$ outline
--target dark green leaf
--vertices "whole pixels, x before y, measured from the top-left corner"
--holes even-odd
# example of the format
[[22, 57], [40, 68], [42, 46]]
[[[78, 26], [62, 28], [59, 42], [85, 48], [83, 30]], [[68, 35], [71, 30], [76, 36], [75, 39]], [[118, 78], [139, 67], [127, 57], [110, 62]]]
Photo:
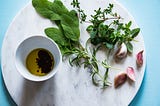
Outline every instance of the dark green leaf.
[[96, 73], [95, 71], [92, 75], [92, 81], [95, 86], [98, 86], [99, 84], [97, 80], [96, 79]]
[[68, 14], [69, 12], [67, 8], [65, 7], [61, 1], [62, 0], [54, 0], [52, 7], [52, 11], [56, 11], [54, 12], [60, 15], [64, 14]]
[[86, 30], [88, 30], [86, 31], [90, 33], [93, 29], [93, 25], [89, 25]]
[[132, 30], [131, 33], [131, 37], [134, 38], [139, 34], [140, 30], [140, 28], [136, 28]]
[[109, 68], [106, 68], [106, 71], [104, 75], [103, 87], [104, 87], [108, 86], [107, 81], [108, 76]]
[[63, 46], [59, 45], [59, 47], [63, 56], [68, 54], [69, 56], [71, 54], [71, 50], [66, 46]]
[[32, 4], [36, 10], [39, 14], [46, 18], [51, 18], [51, 15], [56, 13], [53, 11], [52, 10], [52, 2], [50, 2], [47, 0], [32, 0]]
[[69, 46], [70, 45], [68, 40], [67, 39], [62, 33], [59, 29], [55, 28], [49, 28], [45, 29], [45, 31], [46, 35], [52, 39], [59, 45], [65, 46]]
[[50, 20], [55, 21], [56, 24], [58, 23], [56, 21], [60, 21], [61, 26], [58, 26], [62, 32], [62, 34], [66, 34], [64, 35], [69, 39], [73, 41], [78, 41], [79, 39], [80, 34], [79, 27], [79, 21], [76, 11], [73, 10], [69, 11], [68, 10], [63, 4], [60, 0], [54, 0], [54, 2], [53, 3], [48, 1], [49, 0], [33, 0], [32, 3], [38, 13], [43, 16], [50, 19]]
[[90, 33], [90, 37], [91, 39], [95, 38], [97, 34], [97, 30], [92, 30]]
[[126, 28], [130, 28], [130, 27], [132, 23], [132, 21], [129, 21], [125, 26]]
[[108, 77], [109, 68], [107, 68], [104, 76], [104, 81], [106, 81]]
[[66, 14], [62, 14], [61, 18], [62, 16], [61, 24], [64, 31], [64, 33], [67, 38], [72, 40], [73, 41], [78, 41], [80, 36], [79, 25], [78, 17], [74, 14], [72, 13], [75, 11], [71, 11], [69, 15]]
[[103, 24], [104, 23], [101, 23], [98, 28], [99, 35], [102, 37], [105, 37], [108, 30], [108, 26]]

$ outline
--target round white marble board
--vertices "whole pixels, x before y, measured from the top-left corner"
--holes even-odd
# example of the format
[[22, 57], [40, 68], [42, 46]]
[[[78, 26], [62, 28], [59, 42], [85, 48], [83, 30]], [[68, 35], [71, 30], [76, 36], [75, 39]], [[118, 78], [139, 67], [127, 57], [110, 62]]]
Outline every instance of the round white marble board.
[[[17, 105], [22, 106], [126, 106], [132, 101], [141, 85], [143, 78], [145, 70], [146, 60], [144, 42], [143, 38], [140, 33], [135, 39], [140, 42], [131, 42], [134, 46], [133, 54], [127, 57], [124, 62], [118, 64], [113, 61], [111, 62], [113, 66], [122, 69], [120, 70], [110, 70], [109, 75], [109, 81], [113, 83], [115, 75], [121, 71], [125, 71], [128, 66], [131, 66], [135, 68], [136, 82], [131, 83], [128, 81], [123, 85], [117, 89], [114, 88], [114, 86], [109, 87], [103, 90], [99, 87], [93, 86], [90, 75], [88, 71], [82, 67], [81, 68], [73, 67], [69, 65], [67, 60], [62, 63], [61, 67], [54, 77], [47, 81], [41, 82], [32, 82], [25, 79], [18, 73], [15, 64], [15, 58], [14, 54], [18, 44], [26, 38], [36, 35], [40, 35], [45, 36], [44, 31], [45, 28], [55, 26], [54, 23], [50, 22], [49, 20], [42, 17], [38, 14], [32, 6], [31, 1], [27, 6], [20, 11], [14, 19], [9, 27], [4, 39], [2, 49], [2, 73], [4, 80], [6, 86], [11, 96]], [[132, 17], [126, 9], [116, 1], [112, 0], [80, 0], [81, 6], [85, 11], [88, 15], [92, 14], [94, 9], [98, 9], [99, 7], [104, 8], [110, 3], [114, 3], [114, 10], [118, 13], [124, 18], [123, 22], [128, 22], [130, 19], [133, 23], [132, 28], [138, 27], [136, 23]], [[140, 68], [136, 68], [136, 55], [140, 50], [144, 50], [144, 65]], [[89, 36], [85, 29], [88, 24], [80, 24], [81, 36], [81, 41], [83, 45]], [[72, 8], [70, 4], [72, 0], [62, 0], [65, 6], [70, 9]], [[102, 59], [104, 58], [99, 52], [98, 59]]]

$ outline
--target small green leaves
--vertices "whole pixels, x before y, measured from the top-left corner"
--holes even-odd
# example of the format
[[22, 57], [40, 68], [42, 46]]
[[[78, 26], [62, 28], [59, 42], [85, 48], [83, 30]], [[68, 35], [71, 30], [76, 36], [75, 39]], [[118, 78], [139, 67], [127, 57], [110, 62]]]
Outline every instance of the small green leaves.
[[71, 4], [71, 6], [72, 4], [75, 9], [75, 7], [80, 8], [79, 4], [80, 5], [81, 4], [77, 1], [79, 0], [73, 0]]
[[89, 25], [86, 30], [86, 31], [90, 33], [93, 29], [93, 25]]
[[130, 28], [130, 27], [132, 23], [132, 21], [129, 21], [127, 25], [126, 23], [125, 26], [126, 28]]
[[[127, 47], [128, 52], [132, 53], [133, 49], [131, 42], [138, 34], [140, 32], [140, 28], [131, 29], [132, 21], [129, 21], [129, 22], [125, 24], [126, 23], [121, 23], [120, 20], [121, 19], [119, 15], [116, 13], [112, 13], [113, 5], [114, 4], [109, 4], [109, 6], [105, 9], [103, 10], [100, 8], [96, 10], [94, 10], [95, 14], [96, 15], [91, 15], [92, 19], [90, 21], [91, 23], [92, 24], [87, 27], [87, 30], [90, 35], [91, 43], [95, 45], [105, 45], [106, 48], [112, 50], [110, 49], [114, 49], [114, 46], [117, 44], [125, 43]], [[110, 19], [112, 20], [106, 22], [108, 23], [106, 25], [105, 21]]]
[[85, 11], [80, 8], [80, 4], [78, 0], [73, 0], [71, 4], [74, 8], [76, 8], [79, 14], [79, 17], [81, 21], [80, 20], [81, 23], [85, 21], [87, 17], [87, 15], [83, 12]]

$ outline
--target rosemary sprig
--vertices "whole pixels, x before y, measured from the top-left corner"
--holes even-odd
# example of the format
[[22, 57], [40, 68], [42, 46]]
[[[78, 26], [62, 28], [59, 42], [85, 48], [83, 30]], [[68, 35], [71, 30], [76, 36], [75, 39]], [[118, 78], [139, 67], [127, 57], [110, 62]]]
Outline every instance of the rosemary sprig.
[[93, 84], [97, 86], [100, 85], [102, 85], [104, 89], [107, 86], [111, 85], [110, 84], [107, 79], [108, 77], [108, 75], [109, 67], [106, 68], [105, 66], [104, 69], [105, 67], [107, 71], [106, 71], [105, 75], [102, 75], [100, 70], [99, 69], [100, 64], [96, 57], [96, 54], [99, 48], [100, 47], [94, 48], [93, 48], [92, 52], [87, 50], [87, 46], [86, 48], [83, 48], [82, 46], [79, 48], [75, 48], [70, 51], [65, 53], [65, 54], [69, 55], [73, 55], [71, 56], [70, 57], [69, 62], [72, 67], [75, 63], [76, 66], [79, 66], [84, 65], [84, 68], [90, 68], [91, 70], [91, 75]]

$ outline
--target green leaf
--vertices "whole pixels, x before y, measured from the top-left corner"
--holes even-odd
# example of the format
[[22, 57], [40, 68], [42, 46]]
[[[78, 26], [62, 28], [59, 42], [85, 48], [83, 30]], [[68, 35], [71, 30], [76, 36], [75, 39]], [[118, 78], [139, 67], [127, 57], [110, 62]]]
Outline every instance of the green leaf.
[[46, 18], [50, 18], [52, 14], [55, 14], [54, 10], [53, 12], [52, 9], [52, 2], [50, 2], [47, 0], [32, 0], [32, 4], [33, 6], [39, 14]]
[[62, 55], [66, 55], [65, 54], [70, 52], [71, 51], [68, 47], [59, 45], [59, 47], [61, 51]]
[[93, 25], [89, 25], [86, 30], [86, 31], [90, 33], [93, 29]]
[[126, 25], [125, 23], [126, 28], [130, 28], [130, 27], [132, 23], [132, 21], [129, 21]]
[[97, 76], [94, 76], [98, 73], [94, 72], [92, 75], [92, 81], [95, 86], [98, 86], [99, 84], [95, 77]]
[[103, 24], [102, 22], [98, 27], [98, 31], [100, 36], [103, 37], [104, 37], [108, 34], [106, 34], [108, 30], [108, 26]]
[[136, 28], [132, 30], [131, 33], [131, 37], [134, 38], [139, 34], [140, 30], [140, 28]]
[[108, 49], [113, 49], [114, 45], [110, 43], [106, 42], [105, 45]]
[[106, 68], [106, 71], [104, 75], [103, 87], [109, 86], [107, 83], [108, 74], [109, 70], [109, 68]]
[[[78, 16], [77, 18], [76, 12], [72, 11], [71, 11], [69, 15], [67, 14], [62, 14], [61, 18], [62, 16], [61, 24], [64, 31], [64, 33], [67, 38], [72, 40], [73, 41], [79, 41], [80, 33], [79, 29], [79, 25]], [[74, 12], [75, 14], [73, 14]]]
[[127, 43], [126, 44], [127, 49], [131, 54], [133, 51], [133, 45], [129, 42]]
[[64, 14], [68, 14], [70, 12], [68, 10], [63, 4], [60, 0], [54, 0], [52, 7], [52, 11], [53, 11], [58, 14], [60, 15]]
[[46, 35], [56, 42], [58, 45], [63, 46], [69, 46], [70, 45], [68, 40], [62, 33], [59, 29], [55, 28], [49, 28], [45, 29], [45, 31]]
[[[68, 11], [68, 10], [63, 4], [60, 0], [54, 0], [54, 2], [53, 3], [48, 1], [49, 0], [33, 0], [32, 3], [38, 13], [43, 16], [50, 19], [50, 20], [55, 21], [55, 22], [58, 26], [62, 34], [63, 34], [69, 39], [73, 41], [79, 41], [80, 34], [79, 27], [79, 20], [77, 14], [75, 10]], [[60, 24], [57, 24], [57, 22], [58, 20], [59, 21], [58, 23]]]
[[108, 77], [108, 74], [109, 68], [107, 68], [104, 76], [104, 80], [106, 81]]
[[95, 38], [97, 34], [97, 30], [92, 30], [90, 33], [90, 37], [91, 39]]

